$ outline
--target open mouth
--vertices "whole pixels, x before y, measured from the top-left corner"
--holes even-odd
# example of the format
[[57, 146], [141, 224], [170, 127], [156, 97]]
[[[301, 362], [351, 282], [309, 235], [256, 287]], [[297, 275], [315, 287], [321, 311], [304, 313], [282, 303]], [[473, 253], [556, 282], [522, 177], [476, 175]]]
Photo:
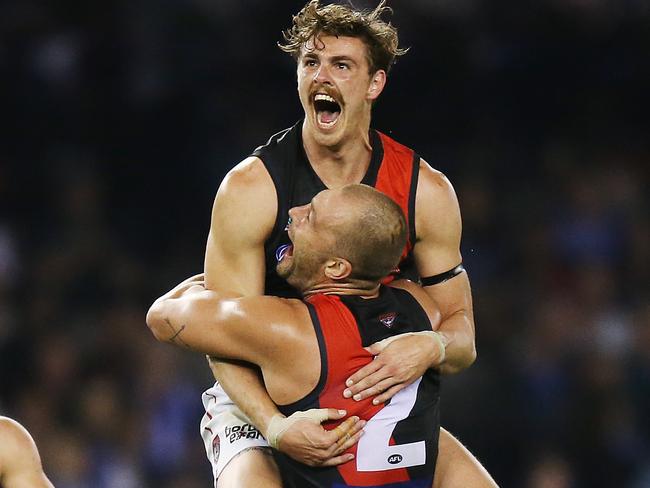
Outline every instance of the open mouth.
[[341, 113], [341, 105], [332, 97], [325, 94], [319, 93], [314, 96], [314, 107], [316, 114], [316, 119], [320, 127], [324, 129], [329, 129], [336, 125], [337, 122]]

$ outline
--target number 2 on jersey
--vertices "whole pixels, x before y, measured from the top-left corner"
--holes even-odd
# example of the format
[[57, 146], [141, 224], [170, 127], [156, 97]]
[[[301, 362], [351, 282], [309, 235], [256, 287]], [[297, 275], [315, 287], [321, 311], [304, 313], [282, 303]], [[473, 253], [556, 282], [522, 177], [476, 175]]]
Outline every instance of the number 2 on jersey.
[[398, 422], [408, 417], [416, 401], [418, 387], [421, 382], [421, 378], [416, 381], [396, 394], [388, 405], [383, 408], [368, 421], [364, 429], [364, 434], [358, 442], [357, 451], [357, 471], [379, 471], [410, 467], [425, 464], [426, 460], [426, 450], [425, 441], [396, 445], [389, 445], [390, 438]]

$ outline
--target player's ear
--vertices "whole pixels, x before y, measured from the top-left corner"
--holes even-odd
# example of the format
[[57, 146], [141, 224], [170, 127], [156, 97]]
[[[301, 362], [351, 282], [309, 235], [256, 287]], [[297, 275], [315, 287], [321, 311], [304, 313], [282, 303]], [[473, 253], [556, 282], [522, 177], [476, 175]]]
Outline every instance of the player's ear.
[[386, 83], [386, 72], [383, 70], [377, 70], [372, 76], [368, 89], [367, 94], [368, 99], [373, 101], [377, 99], [383, 90]]
[[326, 261], [324, 271], [326, 277], [333, 280], [338, 281], [347, 278], [351, 274], [352, 268], [350, 263], [347, 259], [341, 258], [334, 258]]

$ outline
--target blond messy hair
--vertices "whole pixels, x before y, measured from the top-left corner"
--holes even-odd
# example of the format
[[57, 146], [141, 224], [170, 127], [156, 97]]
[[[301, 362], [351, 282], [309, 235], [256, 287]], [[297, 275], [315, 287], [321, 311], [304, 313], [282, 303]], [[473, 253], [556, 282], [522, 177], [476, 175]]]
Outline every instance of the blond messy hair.
[[371, 75], [380, 69], [388, 72], [394, 63], [396, 57], [404, 54], [409, 50], [399, 48], [397, 30], [390, 23], [382, 20], [381, 15], [385, 12], [392, 12], [392, 8], [385, 6], [386, 0], [382, 0], [374, 10], [356, 10], [352, 6], [335, 4], [321, 6], [319, 0], [310, 0], [292, 20], [293, 25], [283, 32], [285, 43], [278, 43], [279, 48], [292, 55], [296, 60], [300, 57], [302, 48], [308, 41], [321, 35], [356, 37], [362, 39], [367, 47], [367, 58]]

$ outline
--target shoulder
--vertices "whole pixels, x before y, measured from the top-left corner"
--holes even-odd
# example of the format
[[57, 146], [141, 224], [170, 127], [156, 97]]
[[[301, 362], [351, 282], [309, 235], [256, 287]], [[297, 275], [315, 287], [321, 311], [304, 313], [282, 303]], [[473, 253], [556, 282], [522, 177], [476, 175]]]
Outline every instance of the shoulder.
[[220, 301], [219, 314], [223, 314], [224, 318], [230, 321], [235, 320], [248, 323], [256, 323], [270, 325], [288, 325], [293, 326], [308, 314], [308, 309], [305, 303], [298, 299], [289, 299], [271, 296], [265, 296], [243, 297]]
[[289, 351], [296, 348], [306, 347], [308, 340], [312, 338], [308, 332], [313, 329], [309, 310], [305, 303], [297, 299], [288, 299], [270, 296], [256, 296], [221, 301], [216, 312], [216, 318], [218, 322], [226, 325], [225, 332], [229, 338], [239, 344], [246, 344], [254, 354], [256, 363], [260, 364], [257, 360], [264, 358], [271, 359], [276, 356], [278, 351]]
[[418, 194], [428, 199], [440, 200], [440, 203], [449, 203], [457, 201], [454, 189], [449, 179], [441, 172], [431, 167], [424, 159], [420, 159], [419, 169], [418, 190]]
[[0, 416], [0, 431], [3, 439], [6, 439], [16, 443], [33, 444], [31, 436], [25, 428], [21, 424], [14, 420], [7, 417]]
[[238, 229], [246, 234], [259, 234], [264, 237], [271, 232], [277, 213], [277, 200], [275, 186], [261, 160], [256, 157], [249, 157], [231, 169], [222, 182], [215, 198], [212, 214], [213, 227], [232, 231]]
[[261, 191], [265, 193], [275, 193], [274, 184], [264, 164], [260, 158], [252, 156], [240, 162], [227, 173], [219, 188], [220, 193], [228, 192], [236, 195], [242, 192], [247, 194]]
[[449, 179], [441, 172], [432, 168], [427, 162], [421, 159], [420, 162], [418, 183], [416, 197], [416, 224], [417, 240], [421, 240], [432, 234], [437, 235], [450, 235], [455, 238], [460, 238], [461, 226], [460, 209], [455, 191]]
[[9, 459], [17, 459], [27, 453], [35, 450], [35, 444], [29, 432], [19, 423], [7, 417], [0, 417], [0, 438], [3, 440], [0, 443], [0, 466]]

